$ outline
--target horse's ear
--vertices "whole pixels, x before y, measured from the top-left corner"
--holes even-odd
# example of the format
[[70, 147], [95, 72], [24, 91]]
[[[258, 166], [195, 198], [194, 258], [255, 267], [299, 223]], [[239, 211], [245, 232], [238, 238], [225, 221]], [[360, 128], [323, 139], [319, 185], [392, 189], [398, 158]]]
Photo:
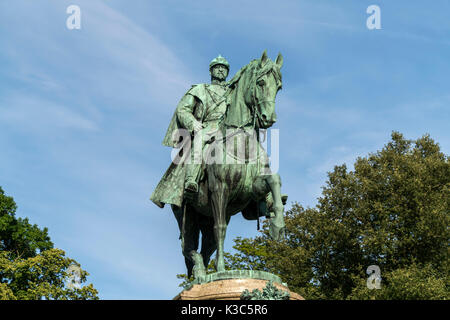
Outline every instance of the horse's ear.
[[267, 62], [268, 58], [267, 54], [267, 50], [264, 50], [264, 51], [260, 60], [260, 66], [262, 66]]
[[279, 53], [276, 60], [276, 64], [280, 67], [278, 68], [281, 68], [283, 64], [283, 55], [282, 57], [281, 53]]

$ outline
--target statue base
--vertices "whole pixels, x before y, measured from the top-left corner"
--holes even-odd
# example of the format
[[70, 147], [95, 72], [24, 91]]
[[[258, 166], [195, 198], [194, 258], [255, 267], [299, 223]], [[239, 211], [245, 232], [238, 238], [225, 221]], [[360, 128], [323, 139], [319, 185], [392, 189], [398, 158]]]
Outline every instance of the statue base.
[[190, 287], [184, 290], [176, 296], [173, 300], [240, 300], [242, 294], [246, 289], [250, 292], [257, 289], [262, 292], [267, 285], [271, 281], [276, 289], [289, 293], [289, 300], [304, 300], [304, 298], [298, 294], [289, 290], [286, 284], [283, 283], [279, 277], [267, 272], [250, 270], [231, 270], [229, 271], [219, 272], [207, 275], [198, 279], [195, 279]]

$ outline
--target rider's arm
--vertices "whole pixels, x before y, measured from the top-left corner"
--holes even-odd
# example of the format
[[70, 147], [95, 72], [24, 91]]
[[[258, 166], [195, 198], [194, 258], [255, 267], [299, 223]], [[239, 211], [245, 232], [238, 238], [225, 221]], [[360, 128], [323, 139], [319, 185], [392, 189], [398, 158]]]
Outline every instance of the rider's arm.
[[178, 105], [176, 112], [178, 120], [181, 126], [193, 133], [195, 128], [195, 123], [199, 123], [194, 116], [194, 111], [196, 104], [196, 100], [194, 96], [190, 94], [186, 94], [182, 99]]

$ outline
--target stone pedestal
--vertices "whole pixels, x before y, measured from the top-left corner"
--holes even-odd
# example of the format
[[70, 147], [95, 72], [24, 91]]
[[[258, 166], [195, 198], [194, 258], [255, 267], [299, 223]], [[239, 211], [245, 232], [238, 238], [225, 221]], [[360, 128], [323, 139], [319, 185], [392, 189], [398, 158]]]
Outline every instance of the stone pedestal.
[[282, 283], [280, 278], [272, 274], [266, 272], [249, 270], [233, 270], [222, 272], [214, 273], [200, 279], [196, 279], [190, 287], [184, 290], [173, 299], [176, 300], [239, 300], [242, 294], [246, 289], [251, 292], [255, 289], [262, 291], [267, 285], [269, 281], [272, 281], [274, 286], [280, 290], [289, 292], [290, 296], [290, 300], [304, 300], [304, 298], [296, 293], [292, 292], [288, 289], [287, 285]]

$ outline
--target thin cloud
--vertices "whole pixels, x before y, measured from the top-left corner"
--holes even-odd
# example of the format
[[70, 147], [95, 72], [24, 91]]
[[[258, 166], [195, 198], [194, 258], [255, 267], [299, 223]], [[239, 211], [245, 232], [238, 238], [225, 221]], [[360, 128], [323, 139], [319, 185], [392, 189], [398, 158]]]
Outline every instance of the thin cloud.
[[1, 112], [0, 113], [0, 121], [6, 126], [11, 126], [18, 130], [22, 130], [31, 134], [35, 134], [44, 131], [46, 132], [64, 129], [70, 129], [86, 131], [98, 131], [99, 128], [95, 122], [78, 113], [71, 108], [51, 101], [34, 96], [25, 95], [22, 93], [15, 93], [10, 96], [0, 99]]

